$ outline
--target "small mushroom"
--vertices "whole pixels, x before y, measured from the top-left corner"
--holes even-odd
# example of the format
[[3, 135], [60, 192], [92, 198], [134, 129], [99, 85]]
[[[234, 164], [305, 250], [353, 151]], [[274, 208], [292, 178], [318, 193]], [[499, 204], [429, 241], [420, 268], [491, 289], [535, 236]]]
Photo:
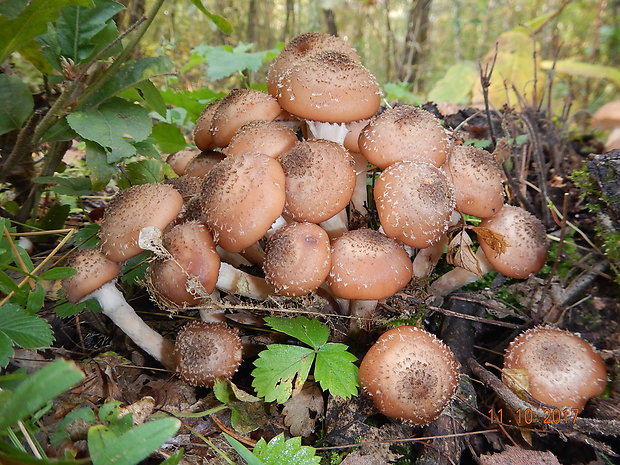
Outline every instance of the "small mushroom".
[[274, 121], [253, 121], [242, 126], [235, 134], [228, 145], [223, 151], [227, 157], [250, 152], [255, 152], [262, 153], [276, 159], [281, 155], [293, 147], [298, 140], [296, 134], [288, 127], [281, 123]]
[[573, 408], [581, 410], [589, 399], [603, 393], [607, 382], [607, 376], [605, 364], [602, 358], [592, 345], [574, 333], [551, 327], [537, 327], [526, 331], [515, 338], [508, 347], [505, 354], [503, 379], [511, 388], [515, 388], [515, 380], [525, 382], [518, 389], [526, 389], [532, 397], [548, 405], [559, 408]]
[[175, 365], [171, 359], [172, 343], [164, 338], [146, 324], [126, 301], [123, 295], [117, 288], [115, 284], [121, 268], [119, 263], [109, 260], [99, 249], [84, 249], [72, 255], [67, 264], [77, 270], [76, 274], [62, 281], [62, 288], [65, 295], [70, 302], [77, 303], [92, 298], [96, 299], [102, 308], [102, 312], [118, 327], [133, 340], [135, 344], [171, 370]]
[[230, 379], [236, 372], [242, 361], [242, 345], [237, 332], [222, 324], [196, 321], [185, 325], [179, 332], [176, 339], [173, 356], [175, 360], [178, 374], [186, 382], [195, 386], [213, 386], [217, 379]]
[[362, 360], [359, 372], [359, 380], [362, 387], [372, 398], [374, 404], [379, 411], [389, 417], [399, 419], [411, 425], [424, 425], [437, 418], [454, 397], [459, 383], [458, 365], [452, 352], [444, 343], [428, 332], [412, 326], [401, 326], [386, 331], [368, 351]]
[[605, 150], [608, 151], [615, 149], [620, 149], [620, 100], [615, 100], [605, 104], [596, 111], [592, 116], [592, 126], [598, 129], [606, 130], [610, 131], [605, 144]]
[[213, 134], [211, 132], [211, 124], [215, 113], [221, 101], [222, 100], [217, 100], [211, 102], [205, 106], [198, 119], [196, 122], [193, 133], [195, 146], [196, 145], [200, 151], [205, 151], [210, 150], [215, 147]]
[[196, 150], [190, 149], [184, 149], [171, 154], [166, 158], [166, 162], [170, 165], [172, 169], [178, 176], [182, 176], [185, 172], [186, 168], [193, 158], [197, 156], [200, 152]]

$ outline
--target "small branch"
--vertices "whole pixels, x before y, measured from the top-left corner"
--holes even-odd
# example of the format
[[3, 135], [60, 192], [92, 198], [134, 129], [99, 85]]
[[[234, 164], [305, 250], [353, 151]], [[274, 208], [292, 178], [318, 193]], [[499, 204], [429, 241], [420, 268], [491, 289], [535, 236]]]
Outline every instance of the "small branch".
[[495, 52], [491, 64], [485, 66], [484, 71], [481, 65], [479, 65], [481, 87], [482, 89], [485, 107], [485, 111], [489, 127], [489, 132], [494, 148], [497, 142], [495, 136], [491, 118], [489, 102], [489, 94], [488, 90], [491, 84], [491, 79], [496, 61], [498, 52], [498, 41], [495, 44]]

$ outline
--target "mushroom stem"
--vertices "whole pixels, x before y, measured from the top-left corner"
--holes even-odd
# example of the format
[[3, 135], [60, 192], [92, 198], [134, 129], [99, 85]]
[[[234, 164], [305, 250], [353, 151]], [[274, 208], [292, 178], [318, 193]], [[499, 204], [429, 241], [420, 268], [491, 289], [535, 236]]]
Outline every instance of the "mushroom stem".
[[445, 233], [437, 243], [418, 251], [413, 261], [413, 277], [416, 279], [422, 279], [427, 278], [431, 275], [432, 271], [444, 252], [444, 248], [448, 243], [448, 237]]
[[231, 252], [228, 251], [219, 246], [216, 246], [216, 250], [222, 261], [227, 263], [235, 267], [242, 265], [247, 266], [253, 265], [245, 258], [239, 253]]
[[354, 152], [350, 152], [355, 162], [356, 178], [355, 186], [350, 203], [354, 209], [364, 214], [369, 213], [367, 208], [368, 204], [367, 179], [367, 168], [368, 162], [362, 155]]
[[275, 289], [271, 286], [262, 278], [257, 277], [241, 271], [224, 262], [220, 264], [219, 275], [216, 286], [220, 290], [250, 298], [262, 300], [266, 299], [276, 294]]
[[94, 291], [83, 299], [95, 298], [102, 307], [102, 312], [131, 339], [138, 346], [154, 358], [162, 363], [163, 366], [171, 370], [175, 370], [175, 364], [172, 357], [173, 343], [162, 336], [145, 323], [136, 313], [134, 309], [127, 303], [123, 295], [115, 286], [115, 280], [108, 282]]
[[320, 223], [320, 225], [327, 233], [330, 239], [334, 239], [341, 236], [344, 232], [348, 231], [348, 220], [347, 213], [345, 208], [338, 213], [332, 217]]
[[443, 297], [458, 289], [479, 279], [485, 274], [493, 270], [492, 266], [487, 259], [481, 247], [479, 247], [475, 255], [478, 260], [482, 275], [477, 274], [460, 267], [456, 267], [433, 282], [430, 288], [432, 294], [437, 297]]
[[352, 318], [350, 324], [350, 331], [353, 332], [362, 329], [368, 329], [370, 325], [370, 320], [372, 320], [374, 314], [379, 300], [351, 300], [349, 304], [349, 314]]
[[256, 242], [240, 252], [240, 255], [253, 264], [260, 265], [262, 266], [265, 258], [265, 252], [260, 244]]
[[346, 123], [337, 123], [321, 122], [309, 120], [306, 120], [306, 123], [313, 136], [317, 139], [323, 139], [338, 143], [338, 144], [343, 145], [347, 134], [349, 130]]

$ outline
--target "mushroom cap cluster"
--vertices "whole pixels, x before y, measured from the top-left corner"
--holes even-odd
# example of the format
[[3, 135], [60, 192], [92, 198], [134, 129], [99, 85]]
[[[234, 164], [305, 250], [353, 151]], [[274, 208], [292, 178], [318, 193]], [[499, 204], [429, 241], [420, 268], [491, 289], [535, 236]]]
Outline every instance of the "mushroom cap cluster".
[[[537, 327], [520, 334], [509, 344], [504, 357], [504, 369], [510, 371], [504, 375], [504, 379], [512, 373], [520, 379], [526, 379], [525, 387], [532, 397], [548, 405], [560, 408], [575, 408], [581, 410], [590, 398], [600, 395], [604, 391], [607, 381], [606, 367], [602, 358], [592, 345], [574, 333], [551, 327]], [[515, 385], [509, 381], [507, 385]]]
[[459, 383], [458, 364], [449, 348], [431, 333], [413, 326], [399, 326], [383, 333], [362, 359], [359, 372], [359, 380], [363, 388], [371, 397], [378, 410], [388, 417], [400, 419], [412, 425], [423, 425], [437, 418], [454, 397]]

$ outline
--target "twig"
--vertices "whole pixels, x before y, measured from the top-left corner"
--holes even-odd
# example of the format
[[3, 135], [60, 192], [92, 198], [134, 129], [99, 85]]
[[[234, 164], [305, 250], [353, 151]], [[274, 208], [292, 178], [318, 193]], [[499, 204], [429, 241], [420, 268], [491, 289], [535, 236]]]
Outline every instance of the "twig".
[[492, 320], [462, 313], [457, 312], [439, 307], [432, 306], [428, 306], [429, 309], [445, 315], [469, 320], [474, 321], [479, 323], [505, 327], [513, 329], [521, 329], [525, 326], [512, 323], [496, 320]]
[[489, 127], [489, 134], [494, 148], [496, 145], [496, 141], [490, 111], [488, 90], [491, 84], [491, 80], [498, 53], [498, 42], [495, 42], [495, 51], [490, 67], [487, 63], [483, 71], [481, 64], [479, 66], [480, 78], [484, 101], [486, 114]]

